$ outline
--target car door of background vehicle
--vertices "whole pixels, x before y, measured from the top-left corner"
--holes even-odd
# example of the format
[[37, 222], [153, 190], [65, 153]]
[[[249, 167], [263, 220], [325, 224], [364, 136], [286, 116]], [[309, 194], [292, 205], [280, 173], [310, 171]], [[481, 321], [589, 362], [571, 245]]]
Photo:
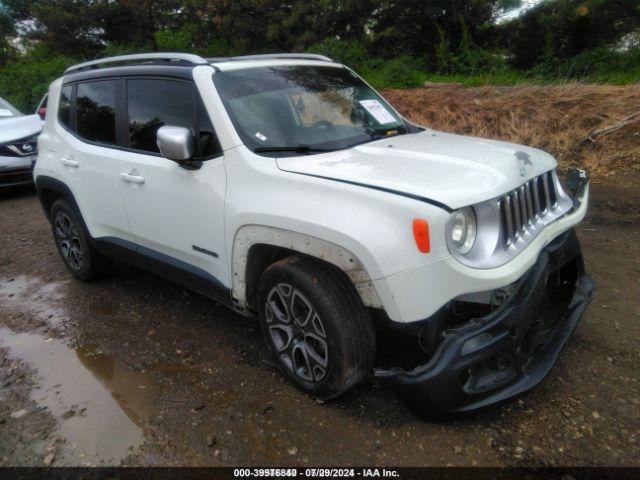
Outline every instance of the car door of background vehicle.
[[[140, 247], [138, 252], [202, 276], [204, 271], [224, 286], [229, 285], [224, 238], [223, 214], [226, 179], [222, 154], [212, 125], [193, 83], [177, 79], [139, 77], [125, 79], [126, 130], [128, 149], [121, 154], [121, 176], [123, 184], [123, 198], [132, 233]], [[183, 126], [193, 131], [196, 147], [195, 158], [203, 159], [201, 168], [191, 170], [160, 156], [156, 141], [157, 130], [164, 125]]]

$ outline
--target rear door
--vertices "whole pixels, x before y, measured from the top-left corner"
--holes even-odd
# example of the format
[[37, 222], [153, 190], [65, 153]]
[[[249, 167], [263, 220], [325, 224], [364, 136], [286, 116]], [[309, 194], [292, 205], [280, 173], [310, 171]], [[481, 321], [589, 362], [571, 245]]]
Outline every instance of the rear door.
[[[136, 77], [126, 79], [126, 140], [129, 149], [121, 156], [121, 177], [125, 207], [135, 240], [141, 247], [138, 251], [201, 276], [211, 276], [225, 286], [229, 285], [224, 239], [223, 214], [226, 179], [222, 153], [212, 124], [193, 83], [189, 81], [169, 78]], [[195, 157], [203, 162], [199, 169], [188, 169], [161, 156], [156, 141], [157, 130], [163, 125], [180, 126], [190, 129], [195, 139], [196, 149]]]
[[125, 210], [122, 202], [119, 157], [119, 135], [116, 129], [120, 91], [118, 79], [102, 79], [71, 84], [63, 86], [60, 98], [58, 115], [60, 134], [65, 140], [46, 153], [53, 156], [65, 183], [70, 186], [91, 234], [94, 238], [115, 237], [127, 239], [129, 228]]

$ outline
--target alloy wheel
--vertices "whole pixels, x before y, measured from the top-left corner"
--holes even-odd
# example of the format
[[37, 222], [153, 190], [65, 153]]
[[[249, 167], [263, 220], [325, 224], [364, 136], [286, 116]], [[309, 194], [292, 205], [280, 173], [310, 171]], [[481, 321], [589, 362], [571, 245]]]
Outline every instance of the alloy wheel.
[[301, 291], [286, 283], [279, 283], [270, 290], [265, 307], [266, 320], [269, 336], [276, 351], [287, 369], [302, 380], [316, 383], [321, 381], [327, 373], [329, 365], [329, 353], [324, 324], [312, 304]]
[[54, 222], [54, 230], [57, 243], [64, 261], [74, 270], [78, 270], [82, 269], [84, 261], [82, 247], [78, 230], [75, 224], [67, 214], [63, 212], [58, 212], [55, 217]]

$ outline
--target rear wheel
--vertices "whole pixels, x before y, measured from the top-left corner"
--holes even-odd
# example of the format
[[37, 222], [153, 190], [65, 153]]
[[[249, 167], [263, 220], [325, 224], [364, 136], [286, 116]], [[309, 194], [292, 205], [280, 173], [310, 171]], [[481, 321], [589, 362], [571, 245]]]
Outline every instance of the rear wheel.
[[85, 230], [78, 214], [63, 198], [54, 202], [51, 208], [51, 214], [53, 234], [57, 249], [65, 265], [73, 276], [81, 280], [90, 280], [96, 278], [104, 272], [104, 257], [90, 244], [88, 234]]
[[375, 351], [375, 336], [373, 327], [366, 311], [353, 287], [343, 274], [332, 267], [293, 256], [284, 259], [270, 266], [261, 277], [258, 288], [258, 304], [260, 321], [265, 339], [277, 362], [288, 377], [302, 389], [320, 398], [326, 399], [336, 397], [363, 379], [369, 372], [373, 363]]

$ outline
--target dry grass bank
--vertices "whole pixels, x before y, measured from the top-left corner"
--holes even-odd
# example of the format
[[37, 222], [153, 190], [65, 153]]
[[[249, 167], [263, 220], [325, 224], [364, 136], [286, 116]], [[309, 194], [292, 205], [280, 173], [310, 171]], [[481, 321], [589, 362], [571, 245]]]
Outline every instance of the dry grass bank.
[[400, 111], [412, 121], [438, 130], [506, 140], [538, 147], [555, 155], [562, 167], [574, 165], [589, 169], [594, 182], [619, 183], [633, 188], [640, 179], [640, 120], [613, 133], [598, 137], [595, 146], [582, 143], [591, 131], [615, 124], [626, 117], [640, 111], [640, 84], [625, 86], [568, 84], [555, 86], [534, 86], [462, 88], [458, 87], [428, 88], [401, 90], [390, 89], [384, 91], [385, 97]]

